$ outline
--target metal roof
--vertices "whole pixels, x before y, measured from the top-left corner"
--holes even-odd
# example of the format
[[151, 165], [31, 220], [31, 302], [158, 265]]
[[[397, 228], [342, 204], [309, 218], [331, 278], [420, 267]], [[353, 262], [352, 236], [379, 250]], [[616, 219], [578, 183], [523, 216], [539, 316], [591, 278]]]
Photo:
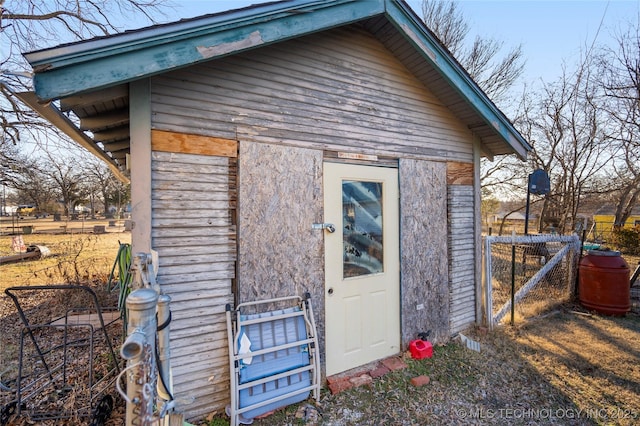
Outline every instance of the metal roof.
[[[19, 94], [20, 98], [54, 124], [61, 112], [72, 112], [81, 120], [74, 139], [91, 144], [98, 154], [114, 168], [123, 170], [129, 149], [129, 107], [128, 82], [305, 35], [355, 23], [362, 25], [373, 34], [480, 139], [485, 156], [515, 153], [523, 159], [531, 148], [506, 117], [493, 103], [403, 0], [289, 0], [264, 4], [141, 29], [59, 46], [23, 54], [34, 70], [34, 86], [36, 98], [31, 94]], [[51, 100], [61, 100], [59, 109], [53, 104]]]

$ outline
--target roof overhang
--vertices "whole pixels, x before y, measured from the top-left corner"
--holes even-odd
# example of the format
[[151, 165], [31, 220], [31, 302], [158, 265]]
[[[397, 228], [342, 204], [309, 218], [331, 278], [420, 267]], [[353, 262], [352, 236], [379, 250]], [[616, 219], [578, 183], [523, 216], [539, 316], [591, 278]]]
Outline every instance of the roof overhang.
[[33, 92], [15, 92], [14, 95], [36, 112], [89, 152], [105, 162], [117, 178], [125, 183], [129, 183], [129, 179], [122, 171], [126, 164], [119, 164], [112, 158], [110, 154], [102, 149], [85, 133], [76, 126], [72, 121], [50, 102], [41, 102]]
[[29, 53], [24, 55], [34, 69], [34, 89], [41, 100], [57, 99], [83, 92], [99, 89], [151, 76], [270, 44], [363, 20], [384, 13], [386, 0], [359, 1], [355, 0], [292, 0], [262, 5], [175, 23], [167, 24]]
[[[260, 5], [142, 29], [24, 54], [34, 70], [34, 86], [37, 97], [25, 96], [29, 105], [35, 105], [44, 117], [66, 125], [51, 107], [43, 108], [41, 104], [60, 98], [63, 112], [72, 111], [80, 118], [81, 126], [76, 130], [74, 139], [84, 140], [85, 130], [91, 131], [94, 148], [104, 152], [100, 146], [110, 142], [123, 155], [122, 145], [128, 143], [128, 122], [120, 117], [128, 111], [128, 93], [109, 96], [115, 88], [126, 93], [129, 82], [286, 40], [341, 26], [360, 23], [391, 48], [399, 41], [411, 49], [402, 49], [404, 53], [394, 52], [428, 86], [478, 137], [486, 157], [514, 153], [524, 159], [531, 148], [506, 117], [485, 94], [403, 0], [289, 0]], [[101, 141], [96, 139], [96, 135], [104, 137]], [[111, 166], [116, 163], [111, 156]]]

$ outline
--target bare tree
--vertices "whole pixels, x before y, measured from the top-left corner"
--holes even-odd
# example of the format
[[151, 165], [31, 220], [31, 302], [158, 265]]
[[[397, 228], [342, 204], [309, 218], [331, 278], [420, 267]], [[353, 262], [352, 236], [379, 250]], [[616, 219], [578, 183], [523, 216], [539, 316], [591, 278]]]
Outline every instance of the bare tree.
[[584, 60], [575, 74], [565, 72], [557, 82], [545, 85], [542, 93], [533, 99], [525, 110], [524, 120], [527, 124], [524, 131], [534, 149], [529, 157], [533, 169], [541, 168], [549, 174], [551, 182], [551, 192], [543, 202], [539, 231], [541, 232], [546, 224], [551, 224], [561, 233], [569, 232], [575, 223], [582, 198], [591, 191], [594, 180], [612, 159], [611, 140], [607, 132], [606, 121], [600, 112], [602, 100], [598, 87], [593, 82], [592, 74], [593, 68], [590, 61]]
[[631, 214], [632, 210], [640, 200], [640, 21], [630, 27], [624, 32], [618, 33], [616, 37], [617, 43], [615, 48], [603, 48], [599, 59], [599, 80], [605, 92], [606, 100], [603, 110], [611, 127], [611, 134], [618, 152], [612, 167], [615, 179], [610, 179], [611, 184], [608, 189], [614, 194], [616, 207], [614, 226], [622, 227]]
[[123, 204], [129, 203], [130, 195], [129, 187], [118, 180], [103, 162], [96, 159], [89, 161], [86, 165], [85, 169], [87, 177], [92, 183], [92, 187], [94, 190], [96, 197], [99, 197], [106, 213], [110, 206], [115, 206], [119, 210]]
[[[460, 10], [457, 2], [449, 0], [422, 0], [422, 13], [425, 24], [439, 39], [495, 104], [512, 105], [508, 100], [508, 94], [524, 71], [524, 61], [521, 45], [516, 46], [503, 55], [503, 43], [494, 39], [477, 36], [473, 41], [469, 41], [470, 26]], [[517, 193], [522, 192], [523, 184], [526, 180], [526, 171], [521, 162], [512, 155], [495, 157], [495, 161], [481, 160], [481, 183], [484, 197], [512, 198]]]
[[[49, 160], [58, 158], [60, 148], [73, 152], [78, 152], [77, 146], [33, 111], [15, 98], [13, 92], [31, 90], [31, 80], [28, 66], [21, 53], [47, 47], [51, 45], [111, 34], [124, 30], [119, 23], [131, 23], [136, 16], [139, 26], [154, 22], [153, 16], [162, 16], [162, 9], [169, 0], [0, 0], [0, 32], [2, 36], [0, 54], [0, 123], [2, 134], [0, 141], [0, 179], [15, 191], [19, 201], [32, 203], [43, 209], [45, 204], [55, 202], [48, 199], [52, 194], [65, 200], [65, 209], [72, 208], [84, 192], [91, 193], [88, 189], [75, 188], [71, 178], [80, 166], [70, 169], [67, 164]], [[43, 165], [53, 167], [48, 171], [33, 160], [33, 155], [21, 155], [28, 145], [37, 147], [36, 155], [49, 154]]]
[[60, 157], [47, 152], [46, 161], [41, 160], [40, 170], [55, 192], [58, 196], [58, 200], [62, 202], [65, 214], [70, 215], [86, 195], [83, 186], [84, 175], [80, 163], [77, 159], [69, 157]]
[[480, 179], [482, 184], [482, 196], [495, 196], [502, 199], [508, 199], [521, 197], [523, 188], [526, 183], [527, 177], [527, 170], [523, 165], [522, 161], [512, 155], [505, 155], [494, 158], [494, 161], [481, 161]]
[[0, 143], [0, 181], [7, 183], [10, 183], [16, 176], [17, 171], [21, 166], [21, 161], [19, 151], [15, 145], [11, 144], [6, 144]]
[[492, 100], [497, 103], [505, 99], [507, 93], [523, 73], [524, 67], [523, 53], [520, 45], [514, 47], [503, 56], [500, 55], [502, 51], [504, 43], [494, 39], [477, 36], [471, 43], [467, 43], [470, 27], [455, 1], [447, 0], [423, 0], [422, 7], [423, 19], [428, 28], [432, 31]]
[[16, 170], [8, 184], [9, 187], [14, 189], [19, 203], [32, 204], [38, 213], [47, 211], [49, 206], [56, 201], [56, 193], [55, 188], [51, 187], [49, 180], [35, 160], [23, 159], [19, 170]]
[[[640, 198], [640, 28], [637, 22], [627, 31], [618, 35], [616, 47], [602, 48], [599, 57], [594, 56], [595, 40], [587, 49], [581, 62], [570, 72], [565, 68], [558, 81], [545, 84], [539, 93], [524, 92], [520, 106], [512, 121], [532, 147], [528, 170], [543, 169], [550, 175], [552, 187], [550, 194], [541, 201], [539, 232], [551, 224], [560, 232], [568, 232], [575, 225], [580, 207], [585, 197], [602, 200], [613, 198], [617, 207], [615, 224], [622, 225]], [[501, 61], [495, 60], [503, 45], [493, 40], [478, 39], [472, 45], [466, 42], [470, 28], [454, 1], [431, 1], [423, 0], [423, 13], [425, 22], [490, 97], [498, 104], [522, 71], [520, 47], [514, 49]], [[527, 170], [510, 157], [499, 157], [495, 163], [483, 161], [481, 165], [481, 178], [484, 198], [487, 194], [516, 200], [526, 187]]]
[[[20, 53], [40, 49], [51, 45], [115, 33], [124, 29], [117, 23], [130, 22], [135, 15], [148, 23], [154, 23], [152, 16], [160, 16], [165, 0], [0, 0], [0, 31], [2, 35], [2, 48], [0, 52], [0, 122], [2, 126], [2, 137], [0, 145], [15, 144], [26, 141], [39, 142], [44, 139], [50, 143], [61, 140], [57, 133], [39, 116], [16, 100], [11, 92], [29, 90], [31, 83], [29, 68]], [[5, 150], [0, 150], [0, 160], [6, 161]]]

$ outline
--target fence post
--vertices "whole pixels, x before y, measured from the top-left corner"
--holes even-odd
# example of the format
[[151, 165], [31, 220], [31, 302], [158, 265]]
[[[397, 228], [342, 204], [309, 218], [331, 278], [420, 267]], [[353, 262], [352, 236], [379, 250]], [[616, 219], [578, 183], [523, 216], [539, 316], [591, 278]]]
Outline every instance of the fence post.
[[[511, 320], [510, 322], [513, 327], [515, 318], [515, 266], [516, 262], [515, 261], [516, 256], [515, 235], [515, 231], [512, 231], [511, 250]], [[526, 230], [525, 235], [526, 237]]]
[[492, 280], [492, 265], [491, 248], [493, 237], [487, 236], [485, 239], [485, 261], [484, 284], [485, 298], [484, 302], [485, 306], [485, 316], [487, 320], [487, 325], [491, 331], [493, 329], [493, 321], [492, 314], [493, 304], [492, 293], [493, 289]]
[[127, 360], [126, 387], [127, 404], [126, 411], [126, 425], [143, 424], [149, 420], [153, 414], [153, 410], [156, 381], [155, 366], [155, 338], [157, 326], [156, 315], [156, 308], [158, 300], [158, 295], [156, 291], [148, 288], [141, 288], [133, 291], [126, 299], [126, 305], [129, 313], [127, 330], [129, 334], [122, 346], [120, 352], [122, 357]]
[[584, 244], [586, 237], [586, 228], [582, 233], [582, 238], [574, 243], [575, 252], [572, 252], [571, 263], [570, 267], [572, 272], [572, 275], [568, 284], [571, 298], [577, 298], [578, 294], [579, 282], [579, 265], [582, 258], [582, 253]]

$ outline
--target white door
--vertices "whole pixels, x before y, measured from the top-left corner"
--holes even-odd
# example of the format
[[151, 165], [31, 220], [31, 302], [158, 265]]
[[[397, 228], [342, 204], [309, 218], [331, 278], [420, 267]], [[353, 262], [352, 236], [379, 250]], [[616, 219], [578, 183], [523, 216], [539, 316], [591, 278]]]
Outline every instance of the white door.
[[331, 163], [324, 163], [324, 205], [325, 223], [333, 223], [335, 231], [325, 230], [325, 310], [326, 374], [330, 376], [400, 352], [399, 250], [398, 176], [397, 169], [368, 166]]

